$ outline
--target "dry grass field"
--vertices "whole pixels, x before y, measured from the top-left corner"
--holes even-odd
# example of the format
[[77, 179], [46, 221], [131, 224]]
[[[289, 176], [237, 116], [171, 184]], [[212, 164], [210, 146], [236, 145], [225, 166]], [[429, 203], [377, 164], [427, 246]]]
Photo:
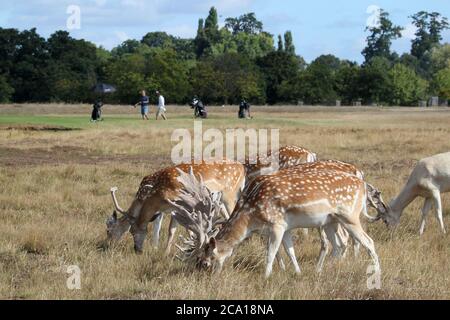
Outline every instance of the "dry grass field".
[[[271, 278], [264, 280], [265, 244], [257, 235], [240, 246], [226, 263], [220, 276], [198, 272], [187, 267], [172, 256], [165, 257], [162, 249], [154, 249], [147, 238], [143, 255], [135, 255], [131, 237], [128, 233], [116, 247], [105, 250], [99, 249], [99, 244], [106, 237], [105, 221], [113, 209], [109, 191], [111, 186], [119, 186], [119, 200], [124, 208], [129, 205], [134, 196], [142, 177], [170, 164], [171, 134], [175, 128], [194, 128], [189, 107], [168, 107], [169, 121], [141, 121], [136, 110], [126, 106], [104, 107], [105, 122], [89, 123], [90, 105], [0, 105], [0, 298], [7, 299], [450, 299], [450, 236], [441, 234], [434, 215], [430, 214], [424, 235], [419, 238], [418, 231], [422, 200], [417, 199], [406, 209], [397, 230], [389, 230], [381, 223], [363, 225], [375, 242], [382, 269], [381, 290], [368, 290], [366, 270], [370, 260], [364, 250], [356, 260], [351, 254], [342, 261], [326, 260], [323, 273], [315, 273], [315, 264], [321, 247], [316, 230], [305, 236], [300, 232], [295, 233], [295, 248], [302, 270], [302, 275], [296, 275], [289, 263], [285, 273], [276, 264]], [[289, 107], [253, 107], [254, 120], [238, 121], [236, 108], [209, 108], [210, 119], [203, 121], [203, 128], [280, 128], [280, 145], [294, 144], [314, 150], [321, 159], [333, 158], [354, 163], [366, 173], [367, 180], [382, 190], [385, 200], [389, 200], [399, 192], [416, 162], [421, 158], [450, 150], [450, 108], [420, 110], [416, 108], [367, 108]], [[81, 270], [81, 290], [69, 290], [66, 286], [66, 267], [77, 264]], [[448, 194], [443, 197], [445, 225], [450, 230], [450, 198]], [[168, 219], [165, 218], [162, 230], [162, 244], [166, 241]]]

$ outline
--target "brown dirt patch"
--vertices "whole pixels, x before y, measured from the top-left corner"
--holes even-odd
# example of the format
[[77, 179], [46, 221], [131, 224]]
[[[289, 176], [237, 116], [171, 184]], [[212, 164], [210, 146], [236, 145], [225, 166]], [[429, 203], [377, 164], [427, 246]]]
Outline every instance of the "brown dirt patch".
[[55, 146], [47, 149], [41, 148], [33, 148], [25, 150], [16, 148], [6, 147], [0, 147], [0, 166], [42, 165], [45, 164], [49, 165], [70, 164], [89, 164], [93, 165], [103, 163], [112, 163], [116, 162], [125, 163], [138, 164], [146, 162], [157, 163], [163, 163], [167, 161], [166, 157], [159, 155], [105, 155], [96, 153], [91, 151], [86, 148], [71, 146]]

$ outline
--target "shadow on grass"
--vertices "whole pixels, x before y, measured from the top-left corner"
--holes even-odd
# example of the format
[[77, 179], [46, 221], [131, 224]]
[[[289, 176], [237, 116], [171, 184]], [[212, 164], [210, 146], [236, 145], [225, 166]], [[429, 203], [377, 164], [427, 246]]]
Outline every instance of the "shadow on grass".
[[0, 129], [5, 130], [12, 130], [31, 131], [35, 131], [54, 132], [63, 132], [81, 130], [81, 128], [71, 128], [62, 126], [50, 125], [16, 125], [12, 126], [0, 126]]

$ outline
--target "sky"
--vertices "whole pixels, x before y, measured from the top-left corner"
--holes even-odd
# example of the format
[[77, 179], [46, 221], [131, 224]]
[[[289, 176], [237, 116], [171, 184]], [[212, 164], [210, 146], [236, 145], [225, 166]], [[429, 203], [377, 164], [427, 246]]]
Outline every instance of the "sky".
[[[128, 39], [141, 39], [147, 32], [162, 31], [181, 37], [195, 37], [198, 19], [206, 17], [211, 6], [215, 6], [218, 10], [220, 26], [223, 26], [225, 18], [238, 16], [248, 12], [254, 12], [257, 18], [262, 21], [265, 30], [275, 35], [282, 34], [288, 29], [292, 32], [297, 54], [302, 56], [309, 62], [322, 54], [333, 54], [341, 58], [361, 62], [363, 58], [360, 53], [364, 47], [367, 34], [364, 30], [367, 24], [373, 20], [373, 8], [380, 7], [389, 12], [392, 21], [405, 28], [402, 39], [396, 40], [393, 44], [393, 49], [399, 53], [408, 52], [414, 35], [414, 29], [408, 17], [421, 10], [436, 11], [450, 18], [450, 0], [344, 0], [340, 1], [324, 0], [307, 1], [299, 0], [25, 0], [24, 0], [0, 0], [0, 27], [5, 28], [28, 29], [35, 27], [42, 36], [47, 37], [57, 30], [68, 30], [73, 38], [83, 38], [105, 48], [110, 49]], [[443, 33], [443, 42], [450, 42], [450, 29]]]

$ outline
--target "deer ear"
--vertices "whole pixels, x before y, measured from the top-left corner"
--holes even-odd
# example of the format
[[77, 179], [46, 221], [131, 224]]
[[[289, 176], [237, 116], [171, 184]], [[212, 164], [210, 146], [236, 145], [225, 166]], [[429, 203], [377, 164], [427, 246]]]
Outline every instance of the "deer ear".
[[116, 210], [114, 210], [112, 216], [114, 220], [117, 220], [117, 214]]

